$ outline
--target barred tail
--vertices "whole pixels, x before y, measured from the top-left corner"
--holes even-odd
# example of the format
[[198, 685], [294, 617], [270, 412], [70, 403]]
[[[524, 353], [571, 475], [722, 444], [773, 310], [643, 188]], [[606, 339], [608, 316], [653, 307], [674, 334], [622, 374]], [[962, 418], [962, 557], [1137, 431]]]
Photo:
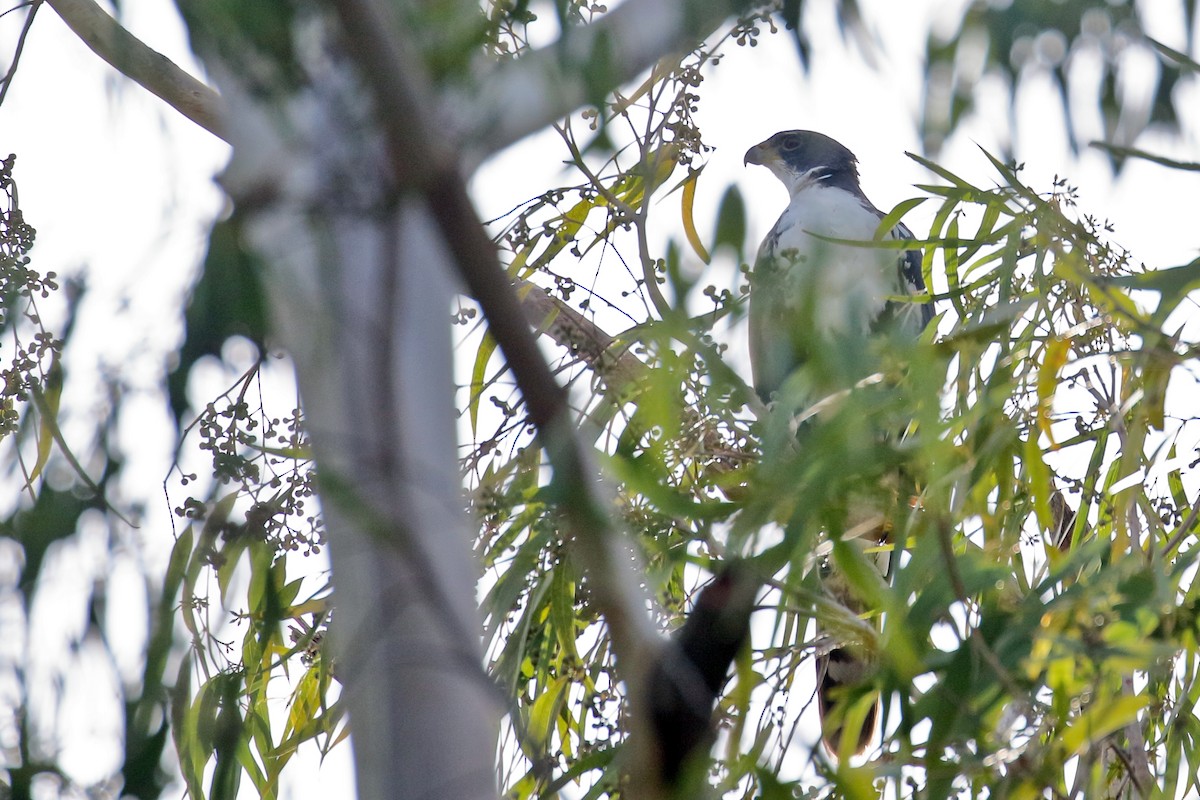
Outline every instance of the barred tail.
[[[869, 678], [872, 668], [867, 662], [847, 648], [836, 647], [816, 658], [818, 708], [822, 729], [822, 739], [828, 751], [835, 755], [841, 751], [842, 739], [848, 732], [852, 737], [855, 732], [845, 730], [848, 722], [846, 703], [852, 703], [856, 698], [851, 692], [854, 687], [863, 685]], [[863, 752], [873, 739], [879, 712], [879, 697], [875, 696], [860, 729], [852, 753], [857, 755]]]

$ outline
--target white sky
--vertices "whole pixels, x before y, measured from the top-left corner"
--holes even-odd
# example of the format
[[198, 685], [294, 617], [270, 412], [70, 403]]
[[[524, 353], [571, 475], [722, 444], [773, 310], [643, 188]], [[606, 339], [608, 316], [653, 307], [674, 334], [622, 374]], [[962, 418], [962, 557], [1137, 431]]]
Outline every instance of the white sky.
[[[176, 309], [195, 274], [211, 221], [223, 205], [211, 179], [227, 158], [227, 147], [103, 65], [44, 5], [26, 45], [18, 77], [0, 113], [0, 156], [17, 153], [15, 174], [26, 219], [39, 231], [32, 266], [64, 275], [85, 272], [91, 295], [79, 324], [91, 333], [74, 341], [70, 357], [77, 377], [68, 387], [64, 428], [77, 452], [88, 452], [93, 419], [108, 407], [85, 372], [118, 374], [128, 387], [119, 439], [148, 445], [130, 456], [121, 485], [129, 500], [146, 502], [147, 513], [139, 530], [119, 533], [126, 545], [112, 562], [97, 556], [95, 539], [89, 534], [61, 552], [55, 602], [34, 612], [66, 620], [67, 632], [81, 630], [90, 574], [162, 570], [171, 541], [170, 514], [161, 490], [173, 446], [170, 422], [157, 388], [164, 358], [182, 336]], [[756, 48], [732, 46], [701, 87], [699, 123], [713, 151], [699, 187], [696, 211], [701, 236], [709, 237], [717, 203], [728, 183], [738, 182], [748, 203], [750, 239], [757, 241], [773, 223], [787, 198], [780, 184], [764, 170], [742, 167], [745, 149], [782, 129], [811, 127], [839, 139], [858, 155], [866, 194], [884, 210], [918, 193], [911, 185], [932, 178], [902, 153], [919, 149], [916, 124], [921, 98], [921, 53], [933, 17], [958, 18], [936, 0], [899, 4], [885, 0], [863, 0], [864, 14], [880, 36], [879, 68], [873, 71], [835, 34], [830, 3], [810, 2], [816, 28], [810, 77], [803, 76], [789, 34], [764, 35]], [[1057, 95], [1046, 81], [1031, 80], [1021, 87], [1018, 131], [1010, 133], [1003, 94], [990, 83], [978, 97], [982, 107], [950, 142], [938, 160], [969, 180], [990, 184], [994, 172], [972, 142], [995, 151], [1012, 136], [1029, 184], [1046, 190], [1057, 173], [1080, 187], [1080, 206], [1116, 223], [1114, 239], [1152, 266], [1177, 266], [1197, 256], [1196, 201], [1200, 193], [1200, 176], [1133, 161], [1118, 181], [1111, 178], [1104, 155], [1092, 150], [1073, 158], [1063, 138]], [[483, 218], [494, 217], [551, 185], [560, 171], [546, 152], [561, 153], [556, 135], [533, 136], [483, 165], [471, 182]], [[202, 74], [188, 52], [183, 32], [169, 0], [123, 0], [124, 22], [136, 35], [196, 75]], [[341, 746], [319, 771], [313, 755], [286, 772], [282, 798], [344, 796], [349, 750]], [[1180, 87], [1185, 131], [1180, 139], [1149, 132], [1137, 144], [1185, 160], [1200, 161], [1200, 97], [1194, 80]], [[1149, 19], [1152, 32], [1172, 46], [1184, 46], [1172, 3], [1157, 2]], [[669, 198], [659, 219], [673, 223], [660, 234], [679, 237], [677, 199]], [[931, 203], [909, 216], [910, 227], [920, 232], [935, 208]], [[9, 53], [17, 30], [5, 17], [0, 44]], [[77, 777], [87, 781], [98, 762], [80, 756]], [[129, 676], [137, 661], [130, 657], [117, 667]], [[145, 632], [129, 631], [132, 654]], [[16, 499], [0, 495], [5, 512]]]

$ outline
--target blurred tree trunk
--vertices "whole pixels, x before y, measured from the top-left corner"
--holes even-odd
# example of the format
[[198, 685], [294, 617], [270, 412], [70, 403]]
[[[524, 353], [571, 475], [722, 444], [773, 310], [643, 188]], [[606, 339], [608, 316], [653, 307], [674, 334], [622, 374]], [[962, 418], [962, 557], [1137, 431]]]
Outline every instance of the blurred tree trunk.
[[262, 260], [272, 303], [273, 329], [295, 364], [319, 471], [335, 585], [336, 672], [348, 695], [360, 798], [430, 797], [495, 798], [494, 767], [500, 704], [483, 666], [475, 592], [477, 580], [457, 468], [449, 316], [453, 291], [449, 262], [421, 201], [401, 193], [390, 179], [367, 102], [347, 63], [328, 50], [309, 54], [306, 85], [292, 94], [282, 83], [267, 99], [246, 80], [245, 66], [206, 54], [230, 109], [229, 135], [235, 153], [222, 181], [245, 220], [251, 248]]

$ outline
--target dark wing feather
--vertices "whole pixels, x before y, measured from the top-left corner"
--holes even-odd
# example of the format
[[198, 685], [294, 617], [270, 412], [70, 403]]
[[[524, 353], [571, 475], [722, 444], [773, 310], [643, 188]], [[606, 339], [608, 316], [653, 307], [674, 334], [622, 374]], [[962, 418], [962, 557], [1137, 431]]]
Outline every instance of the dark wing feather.
[[[920, 303], [888, 302], [871, 326], [875, 332], [895, 327], [910, 328], [914, 338], [919, 336], [933, 319], [934, 311], [932, 300]], [[896, 294], [922, 295], [927, 292], [922, 270], [922, 251], [918, 249], [908, 249], [897, 259], [897, 273]], [[889, 233], [893, 240], [914, 240], [915, 236], [901, 221]], [[885, 214], [873, 206], [867, 207], [882, 220]]]
[[[905, 251], [899, 265], [900, 281], [910, 294], [924, 294], [927, 290], [922, 271], [922, 265], [923, 255], [921, 250], [915, 249], [910, 249]], [[920, 310], [921, 330], [923, 331], [933, 319], [934, 309], [932, 300], [920, 304]], [[916, 238], [911, 231], [904, 223], [900, 222], [891, 232], [893, 239], [912, 240]]]

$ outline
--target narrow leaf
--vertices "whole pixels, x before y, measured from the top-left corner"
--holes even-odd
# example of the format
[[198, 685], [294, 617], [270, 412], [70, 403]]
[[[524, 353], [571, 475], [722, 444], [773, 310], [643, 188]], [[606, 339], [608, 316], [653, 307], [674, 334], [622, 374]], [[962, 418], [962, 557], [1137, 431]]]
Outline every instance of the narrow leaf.
[[481, 398], [486, 386], [486, 369], [492, 355], [497, 350], [497, 343], [490, 332], [485, 332], [476, 353], [471, 373], [470, 384], [470, 393], [468, 401], [468, 411], [472, 435], [477, 434], [477, 421]]
[[686, 238], [696, 255], [706, 264], [710, 263], [711, 257], [708, 251], [704, 246], [696, 229], [694, 218], [694, 205], [699, 176], [704, 168], [689, 170], [688, 178], [684, 184], [681, 204], [682, 222]]

